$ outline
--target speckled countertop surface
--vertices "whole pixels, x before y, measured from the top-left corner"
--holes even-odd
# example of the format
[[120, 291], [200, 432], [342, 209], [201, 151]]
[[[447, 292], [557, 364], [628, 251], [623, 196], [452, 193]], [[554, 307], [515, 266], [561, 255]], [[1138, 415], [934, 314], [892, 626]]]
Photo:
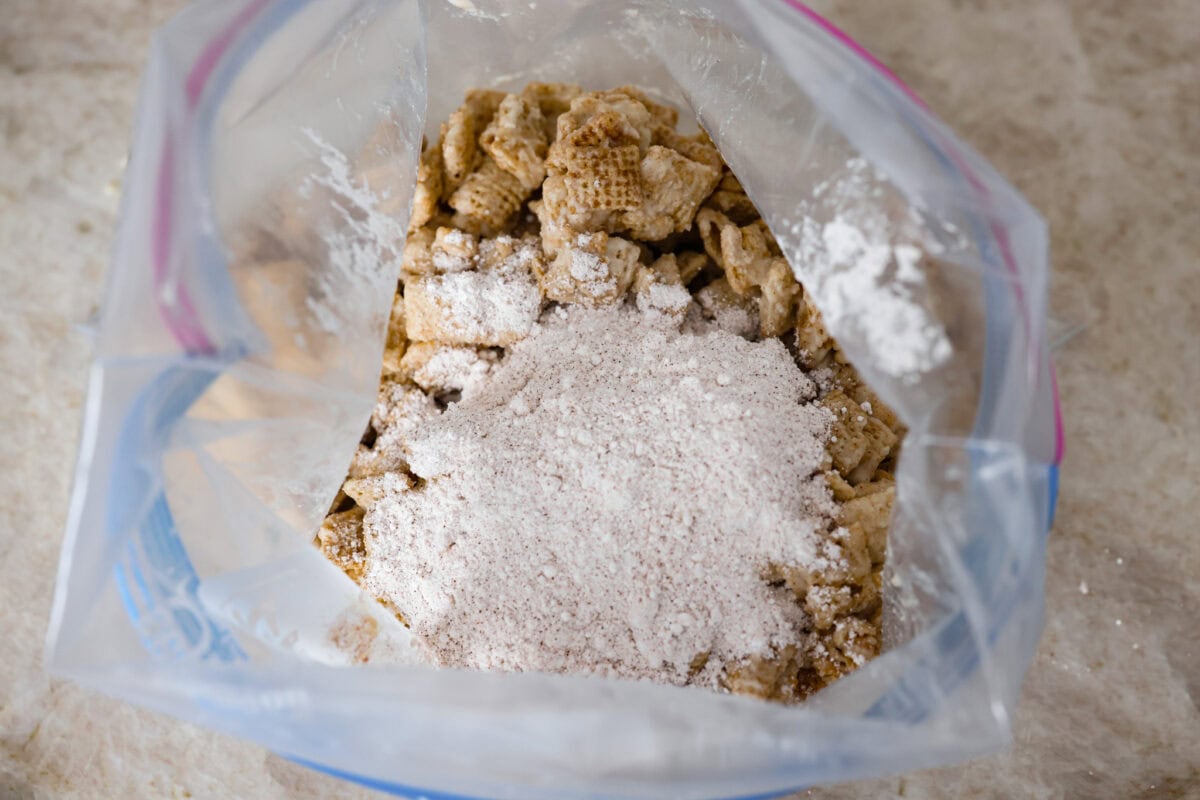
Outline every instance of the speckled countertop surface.
[[[803, 793], [814, 800], [862, 798], [1200, 798], [1200, 410], [1200, 8], [1194, 0], [1101, 3], [1097, 0], [840, 0], [814, 4], [893, 68], [1044, 212], [1053, 234], [1053, 304], [1059, 316], [1087, 326], [1057, 354], [1068, 442], [1056, 528], [1049, 543], [1046, 631], [1016, 719], [1014, 744], [1007, 753], [965, 765]], [[254, 747], [144, 712], [45, 677], [40, 662], [74, 456], [89, 354], [85, 325], [101, 296], [138, 79], [150, 32], [178, 7], [177, 2], [137, 0], [9, 0], [0, 17], [0, 564], [0, 800], [67, 798], [252, 798], [262, 800], [383, 797], [304, 770]]]

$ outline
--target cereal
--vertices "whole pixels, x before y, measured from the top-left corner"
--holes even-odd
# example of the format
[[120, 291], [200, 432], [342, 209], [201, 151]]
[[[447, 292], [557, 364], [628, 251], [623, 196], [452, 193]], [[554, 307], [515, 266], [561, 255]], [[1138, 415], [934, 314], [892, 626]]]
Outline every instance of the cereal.
[[424, 391], [437, 395], [453, 392], [465, 392], [486, 378], [498, 358], [493, 351], [474, 347], [425, 342], [411, 345], [401, 362], [400, 374]]
[[432, 247], [435, 239], [436, 229], [426, 227], [408, 232], [401, 258], [401, 269], [402, 277], [406, 280], [416, 276], [432, 273], [434, 269]]
[[426, 146], [423, 151], [419, 163], [411, 213], [409, 221], [410, 232], [427, 224], [437, 212], [439, 202], [445, 187], [442, 148], [437, 146]]
[[[364, 511], [386, 498], [421, 491], [419, 435], [450, 404], [490, 389], [507, 350], [529, 335], [552, 303], [596, 307], [632, 303], [657, 335], [702, 334], [713, 326], [751, 340], [786, 338], [796, 364], [822, 375], [816, 401], [830, 422], [817, 477], [834, 503], [810, 561], [762, 564], [761, 576], [795, 620], [792, 643], [771, 640], [734, 660], [715, 647], [675, 662], [673, 682], [690, 682], [775, 700], [797, 701], [866, 662], [880, 650], [882, 568], [896, 491], [893, 473], [905, 427], [849, 365], [746, 192], [706, 133], [679, 134], [678, 111], [632, 86], [590, 93], [571, 83], [531, 83], [517, 93], [473, 89], [420, 155], [407, 237], [401, 259], [401, 286], [389, 315], [378, 401], [337, 498], [316, 539], [323, 553], [357, 582], [372, 557], [371, 542], [364, 539]], [[361, 149], [356, 167], [359, 178], [381, 199], [382, 212], [400, 217], [405, 176], [389, 121]], [[298, 306], [307, 296], [302, 262], [281, 262], [246, 271], [252, 304], [267, 306], [274, 283]], [[297, 348], [291, 330], [266, 331], [281, 358]], [[297, 216], [280, 236], [299, 240], [309, 234]], [[739, 379], [723, 373], [712, 378], [714, 389]], [[524, 420], [537, 409], [510, 407]]]
[[535, 82], [527, 85], [520, 93], [521, 97], [536, 104], [541, 114], [543, 129], [548, 141], [556, 136], [558, 116], [569, 110], [572, 100], [583, 93], [581, 87], [575, 84], [557, 83], [539, 83]]
[[588, 208], [571, 202], [569, 197], [565, 178], [560, 175], [549, 175], [543, 183], [541, 200], [530, 204], [540, 224], [542, 245], [547, 256], [554, 256], [579, 233], [606, 231], [612, 228], [613, 212]]
[[617, 146], [578, 146], [557, 149], [552, 155], [548, 165], [556, 174], [562, 176], [568, 207], [584, 210], [615, 211], [637, 209], [643, 205], [643, 192], [639, 160], [639, 150], [636, 144]]
[[795, 319], [794, 311], [800, 288], [794, 277], [790, 266], [783, 258], [776, 258], [771, 260], [768, 270], [759, 288], [761, 292], [759, 303], [760, 334], [763, 338], [778, 337], [792, 329]]
[[707, 134], [702, 131], [692, 136], [681, 136], [672, 129], [664, 126], [655, 127], [651, 143], [668, 147], [689, 159], [705, 165], [715, 170], [720, 174], [725, 167], [724, 162], [716, 148], [712, 143]]
[[865, 484], [859, 487], [860, 490], [873, 485], [877, 490], [845, 500], [838, 519], [839, 523], [850, 529], [857, 528], [862, 531], [872, 563], [878, 565], [883, 563], [887, 530], [895, 497], [895, 486], [891, 481], [882, 481], [877, 484]]
[[516, 177], [526, 190], [536, 189], [545, 177], [545, 157], [549, 146], [541, 111], [535, 101], [518, 95], [508, 95], [501, 103], [495, 115], [479, 140], [480, 147], [503, 169]]
[[440, 143], [444, 173], [443, 191], [449, 193], [458, 188], [473, 170], [476, 162], [477, 151], [476, 134], [473, 116], [462, 108], [453, 113], [448, 121], [442, 125], [440, 132]]
[[710, 263], [706, 253], [684, 251], [675, 255], [676, 263], [680, 276], [681, 283], [685, 285], [690, 284]]
[[430, 258], [435, 272], [439, 273], [458, 272], [472, 268], [478, 251], [479, 239], [473, 234], [450, 227], [438, 227], [435, 232], [434, 239], [430, 248]]
[[400, 380], [385, 380], [381, 385], [371, 420], [371, 425], [380, 437], [406, 434], [436, 414], [438, 410], [432, 399], [423, 391]]
[[477, 170], [471, 172], [449, 198], [448, 204], [464, 218], [460, 224], [480, 230], [501, 231], [516, 214], [530, 193], [515, 176], [504, 170], [490, 157], [485, 157]]
[[653, 101], [643, 90], [631, 85], [626, 85], [617, 88], [612, 92], [623, 94], [641, 103], [654, 119], [657, 124], [673, 131], [678, 122], [679, 113], [676, 108]]
[[391, 312], [389, 318], [383, 358], [383, 375], [387, 375], [400, 371], [400, 360], [404, 356], [407, 343], [404, 312], [404, 303], [402, 295], [397, 294], [393, 301]]
[[732, 172], [726, 171], [723, 175], [716, 189], [705, 202], [704, 206], [720, 213], [739, 226], [749, 224], [759, 217], [757, 210]]
[[476, 168], [480, 155], [478, 136], [485, 130], [505, 97], [504, 93], [488, 90], [470, 90], [462, 106], [453, 113], [441, 129], [441, 146], [444, 169], [444, 196], [451, 196]]
[[796, 319], [796, 343], [802, 365], [811, 369], [821, 365], [835, 349], [835, 344], [825, 327], [820, 312], [813, 303], [811, 296], [808, 292], [801, 292]]
[[762, 698], [768, 698], [786, 701], [798, 699], [798, 685], [800, 662], [796, 648], [790, 645], [768, 656], [751, 657], [738, 664], [728, 667], [722, 681], [724, 685], [730, 692]]
[[645, 106], [623, 93], [616, 91], [581, 95], [573, 100], [569, 110], [557, 119], [557, 144], [565, 146], [619, 146], [634, 143], [643, 151], [649, 146], [654, 119]]
[[747, 338], [754, 338], [758, 336], [760, 329], [757, 303], [750, 297], [734, 292], [726, 278], [719, 278], [704, 287], [696, 293], [696, 299], [705, 317], [714, 322], [720, 328]]
[[661, 240], [670, 234], [681, 232], [690, 228], [699, 205], [712, 190], [720, 176], [716, 169], [688, 158], [669, 148], [652, 145], [642, 159], [640, 165], [640, 180], [646, 201], [628, 210], [621, 218], [621, 225], [628, 229], [632, 237], [649, 241]]
[[676, 256], [671, 253], [662, 256], [649, 266], [638, 267], [633, 286], [637, 306], [643, 313], [677, 327], [683, 322], [691, 302], [691, 296], [684, 287], [678, 268]]
[[637, 245], [618, 237], [611, 237], [602, 232], [576, 235], [568, 246], [562, 248], [556, 257], [539, 276], [541, 291], [546, 298], [561, 303], [578, 303], [591, 307], [615, 302], [623, 296], [633, 281], [640, 253]]
[[343, 491], [362, 507], [367, 508], [384, 496], [386, 492], [412, 488], [413, 480], [407, 473], [395, 468], [382, 473], [347, 480], [343, 487]]
[[503, 345], [511, 344], [527, 335], [536, 320], [541, 308], [541, 298], [532, 276], [522, 271], [504, 272], [492, 271], [468, 271], [423, 276], [405, 284], [405, 306], [407, 335], [412, 340], [441, 342], [454, 344]]
[[357, 582], [361, 578], [366, 560], [366, 552], [363, 540], [363, 523], [364, 513], [362, 508], [356, 507], [346, 511], [333, 513], [326, 517], [317, 535], [319, 547], [329, 560], [339, 566], [349, 577]]
[[820, 402], [834, 414], [830, 451], [834, 468], [853, 486], [870, 480], [881, 462], [888, 456], [898, 437], [881, 421], [865, 411], [839, 388], [831, 392]]

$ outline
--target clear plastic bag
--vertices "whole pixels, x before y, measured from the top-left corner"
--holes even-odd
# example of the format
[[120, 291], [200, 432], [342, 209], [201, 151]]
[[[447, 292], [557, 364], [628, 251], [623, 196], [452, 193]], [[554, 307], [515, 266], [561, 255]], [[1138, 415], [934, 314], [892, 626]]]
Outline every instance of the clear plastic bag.
[[[50, 633], [50, 670], [113, 695], [262, 744], [297, 760], [383, 789], [503, 798], [760, 797], [819, 783], [919, 768], [989, 752], [1008, 740], [1011, 711], [1041, 628], [1045, 537], [1051, 516], [1062, 435], [1045, 338], [1047, 232], [1037, 212], [878, 63], [816, 15], [792, 0], [657, 2], [456, 0], [218, 0], [188, 9], [157, 35], [145, 76], [110, 284], [103, 314]], [[679, 688], [578, 677], [437, 670], [412, 663], [406, 630], [320, 555], [311, 540], [370, 414], [419, 144], [471, 86], [514, 88], [537, 79], [575, 81], [593, 89], [635, 83], [692, 112], [734, 168], [861, 374], [909, 425], [889, 546], [883, 655], [797, 708]], [[353, 163], [364, 152], [394, 172], [396, 192], [369, 193]], [[353, 667], [337, 639], [347, 629], [370, 628], [371, 667]], [[269, 265], [299, 262], [302, 280], [279, 284]], [[916, 264], [904, 256], [913, 245], [932, 255]]]

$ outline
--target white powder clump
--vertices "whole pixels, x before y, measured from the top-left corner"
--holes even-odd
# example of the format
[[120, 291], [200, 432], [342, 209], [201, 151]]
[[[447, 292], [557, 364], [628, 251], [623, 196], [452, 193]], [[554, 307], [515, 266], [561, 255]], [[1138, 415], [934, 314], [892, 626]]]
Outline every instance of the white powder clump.
[[812, 200], [800, 205], [801, 217], [781, 221], [779, 241], [790, 263], [798, 267], [797, 276], [816, 300], [826, 325], [842, 344], [860, 342], [871, 365], [885, 374], [910, 383], [945, 363], [952, 355], [952, 347], [943, 324], [931, 308], [928, 282], [921, 264], [925, 252], [936, 252], [939, 248], [912, 217], [895, 214], [888, 201], [893, 188], [866, 160], [857, 157], [848, 160], [842, 173], [814, 188]]
[[695, 682], [714, 685], [723, 664], [800, 642], [810, 624], [787, 590], [771, 588], [762, 577], [769, 564], [815, 564], [821, 540], [837, 510], [820, 471], [832, 416], [813, 402], [817, 391], [777, 339], [754, 343], [711, 326], [699, 333], [679, 333], [627, 307], [553, 312], [495, 368], [484, 386], [406, 436], [407, 462], [418, 480], [413, 489], [399, 481], [366, 511], [365, 532], [369, 556], [364, 588], [401, 610], [433, 662], [458, 667], [593, 673], [686, 683], [695, 657], [709, 653], [708, 664]]

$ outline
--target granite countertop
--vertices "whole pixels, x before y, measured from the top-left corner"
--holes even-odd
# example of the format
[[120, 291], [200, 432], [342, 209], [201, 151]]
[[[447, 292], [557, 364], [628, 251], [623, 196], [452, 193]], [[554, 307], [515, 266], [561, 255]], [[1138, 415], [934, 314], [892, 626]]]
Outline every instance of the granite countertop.
[[[1200, 411], [1200, 47], [1200, 9], [1193, 0], [1126, 3], [1085, 0], [834, 0], [813, 4], [894, 69], [1045, 214], [1052, 233], [1052, 304], [1059, 318], [1086, 326], [1056, 354], [1068, 443], [1055, 530], [1049, 541], [1046, 631], [1015, 719], [1015, 744], [1004, 754], [963, 765], [802, 793], [807, 798], [1200, 798], [1200, 537]], [[258, 800], [383, 797], [305, 770], [255, 747], [160, 717], [45, 677], [41, 657], [75, 453], [90, 347], [87, 326], [101, 296], [140, 70], [151, 32], [180, 5], [166, 0], [15, 0], [0, 15], [0, 365], [0, 632], [0, 800], [63, 798], [254, 798]]]

